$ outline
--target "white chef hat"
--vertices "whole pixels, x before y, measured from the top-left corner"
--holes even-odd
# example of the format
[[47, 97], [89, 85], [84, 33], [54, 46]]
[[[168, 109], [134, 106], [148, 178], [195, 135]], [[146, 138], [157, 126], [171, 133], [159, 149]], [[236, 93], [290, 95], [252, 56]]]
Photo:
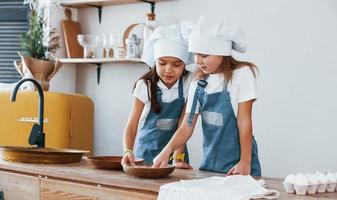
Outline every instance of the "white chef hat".
[[175, 24], [170, 26], [161, 26], [155, 29], [153, 33], [147, 41], [144, 47], [144, 50], [142, 55], [142, 59], [145, 63], [151, 67], [154, 67], [156, 60], [161, 57], [168, 56], [174, 57], [178, 58], [184, 62], [186, 67], [190, 63], [191, 59], [191, 55], [188, 51], [188, 44], [186, 40], [184, 40], [179, 29]]
[[195, 53], [199, 53], [211, 55], [221, 55], [226, 56], [231, 55], [231, 51], [234, 50], [243, 54], [246, 50], [247, 44], [246, 37], [242, 28], [233, 24], [229, 21], [222, 18], [218, 16], [207, 15], [203, 15], [198, 21], [197, 23], [189, 22], [182, 22], [181, 24], [182, 34], [185, 39], [188, 39], [189, 51]]

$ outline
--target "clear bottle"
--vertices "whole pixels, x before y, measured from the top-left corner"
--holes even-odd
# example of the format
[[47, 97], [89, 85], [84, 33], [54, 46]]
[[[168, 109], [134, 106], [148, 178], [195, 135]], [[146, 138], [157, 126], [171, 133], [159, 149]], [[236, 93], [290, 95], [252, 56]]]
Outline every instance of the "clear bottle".
[[143, 47], [145, 47], [147, 43], [148, 38], [151, 36], [156, 27], [155, 16], [155, 14], [153, 13], [149, 13], [147, 14], [146, 15], [146, 20], [143, 33], [143, 40], [144, 42]]
[[137, 56], [137, 46], [138, 40], [136, 35], [135, 34], [131, 34], [126, 40], [126, 58], [136, 58]]

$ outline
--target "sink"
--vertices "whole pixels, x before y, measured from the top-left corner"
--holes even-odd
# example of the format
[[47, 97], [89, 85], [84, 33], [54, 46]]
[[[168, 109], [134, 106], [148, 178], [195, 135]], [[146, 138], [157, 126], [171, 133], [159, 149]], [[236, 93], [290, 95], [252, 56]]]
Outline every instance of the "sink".
[[44, 115], [44, 96], [42, 88], [40, 84], [34, 79], [27, 78], [19, 81], [13, 90], [10, 100], [15, 103], [17, 94], [21, 85], [22, 84], [27, 81], [32, 82], [36, 87], [38, 91], [39, 97], [39, 105], [38, 109], [39, 115], [39, 120], [38, 124], [34, 124], [31, 131], [28, 141], [29, 145], [34, 145], [34, 147], [26, 147], [4, 146], [0, 146], [0, 158], [7, 161], [16, 162], [27, 163], [50, 164], [60, 164], [80, 162], [82, 157], [85, 153], [89, 153], [89, 151], [85, 151], [72, 149], [61, 149], [45, 148], [45, 136], [43, 123]]
[[4, 146], [0, 146], [0, 158], [7, 161], [16, 162], [26, 163], [49, 164], [63, 164], [80, 162], [84, 154], [89, 153], [89, 151], [78, 150], [72, 149], [57, 149], [41, 147], [26, 147]]

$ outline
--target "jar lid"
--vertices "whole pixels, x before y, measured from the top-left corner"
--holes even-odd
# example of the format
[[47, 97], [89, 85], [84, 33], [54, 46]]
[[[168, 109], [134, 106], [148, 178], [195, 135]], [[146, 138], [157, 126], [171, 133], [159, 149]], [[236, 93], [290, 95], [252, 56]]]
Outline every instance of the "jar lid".
[[153, 13], [150, 13], [146, 14], [147, 19], [150, 20], [154, 21], [155, 19], [155, 14]]

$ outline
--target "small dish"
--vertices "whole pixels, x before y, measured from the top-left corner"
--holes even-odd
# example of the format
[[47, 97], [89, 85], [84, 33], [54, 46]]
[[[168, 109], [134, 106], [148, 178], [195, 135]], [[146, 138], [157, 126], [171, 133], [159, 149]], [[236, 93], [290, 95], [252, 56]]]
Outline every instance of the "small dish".
[[[118, 170], [122, 170], [123, 168], [121, 164], [122, 156], [95, 156], [93, 157], [88, 157], [87, 160], [88, 164], [93, 167], [99, 169]], [[142, 163], [145, 160], [141, 159], [137, 159], [134, 161], [138, 164]]]
[[129, 175], [138, 177], [151, 179], [156, 178], [162, 178], [167, 176], [172, 173], [175, 169], [175, 166], [171, 165], [166, 166], [168, 167], [160, 168], [152, 168], [152, 166], [147, 164], [142, 163], [140, 164], [136, 164], [135, 166], [131, 166], [131, 164], [127, 164], [123, 165], [123, 170]]

